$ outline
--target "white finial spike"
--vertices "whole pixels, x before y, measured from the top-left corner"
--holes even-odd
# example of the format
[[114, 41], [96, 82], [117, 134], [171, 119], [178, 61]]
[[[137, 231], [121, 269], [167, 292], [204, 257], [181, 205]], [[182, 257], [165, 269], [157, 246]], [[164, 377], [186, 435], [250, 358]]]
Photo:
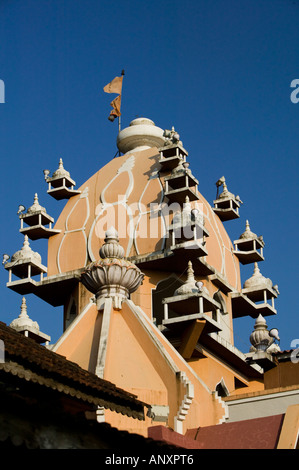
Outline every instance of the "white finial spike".
[[187, 276], [187, 278], [185, 282], [179, 288], [175, 290], [174, 295], [180, 295], [198, 293], [199, 289], [199, 287], [195, 284], [197, 284], [194, 277], [194, 272], [193, 268], [192, 263], [190, 260], [188, 263]]
[[34, 204], [38, 204], [39, 200], [38, 202], [38, 195], [39, 194], [35, 193], [34, 200]]
[[29, 315], [27, 313], [27, 309], [26, 300], [24, 296], [22, 299], [21, 311], [20, 314], [16, 319], [11, 322], [10, 327], [14, 328], [18, 331], [23, 332], [27, 330], [27, 332], [29, 327], [32, 332], [32, 328], [33, 330], [34, 328], [36, 332], [39, 331], [39, 326], [37, 322], [30, 319]]
[[254, 274], [260, 273], [260, 270], [257, 262], [255, 262], [254, 265]]
[[266, 321], [264, 317], [263, 318], [262, 314], [259, 314], [257, 318], [256, 317], [255, 325], [261, 325], [267, 327]]
[[188, 262], [187, 277], [187, 282], [194, 281], [195, 281], [194, 274], [193, 265], [192, 267], [192, 262], [190, 261]]
[[21, 310], [21, 312], [19, 316], [19, 318], [23, 318], [24, 317], [29, 318], [29, 317], [27, 313], [27, 309], [26, 300], [24, 296], [22, 299]]
[[21, 249], [27, 249], [29, 246], [29, 242], [27, 233], [24, 237], [23, 248]]

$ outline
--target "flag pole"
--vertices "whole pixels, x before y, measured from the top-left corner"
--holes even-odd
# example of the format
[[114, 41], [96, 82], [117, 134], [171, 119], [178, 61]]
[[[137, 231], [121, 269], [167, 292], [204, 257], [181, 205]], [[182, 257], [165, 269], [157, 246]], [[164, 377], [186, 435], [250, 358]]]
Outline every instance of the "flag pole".
[[[118, 123], [119, 133], [121, 130], [121, 116], [118, 116]], [[125, 74], [124, 68], [121, 73], [121, 76], [124, 76]]]

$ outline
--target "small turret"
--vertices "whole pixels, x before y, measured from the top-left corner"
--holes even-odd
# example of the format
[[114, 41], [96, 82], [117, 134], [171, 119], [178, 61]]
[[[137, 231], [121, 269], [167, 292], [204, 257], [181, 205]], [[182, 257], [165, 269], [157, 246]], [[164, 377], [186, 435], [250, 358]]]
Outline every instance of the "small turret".
[[275, 343], [275, 340], [280, 341], [278, 334], [278, 330], [274, 328], [270, 330], [267, 329], [266, 321], [260, 313], [256, 319], [254, 326], [254, 329], [250, 336], [250, 340], [251, 344], [250, 351], [246, 356], [248, 363], [255, 363], [262, 367], [265, 371], [270, 369], [275, 366], [275, 362], [272, 355], [280, 351], [279, 345]]
[[161, 172], [171, 171], [180, 165], [186, 163], [186, 159], [188, 155], [188, 152], [184, 148], [179, 135], [175, 130], [173, 126], [171, 130], [165, 130], [163, 134], [165, 139], [164, 146], [159, 148], [160, 156], [159, 162], [161, 166]]
[[195, 319], [194, 314], [200, 317], [205, 314], [221, 308], [221, 306], [217, 301], [210, 297], [209, 293], [203, 282], [195, 280], [193, 267], [191, 261], [189, 261], [187, 271], [187, 280], [178, 288], [177, 288], [172, 297], [168, 297], [163, 299], [164, 309], [164, 317], [163, 324], [168, 325], [174, 322], [175, 324], [180, 319], [179, 321]]
[[31, 280], [31, 276], [40, 275], [41, 279], [43, 278], [43, 274], [47, 272], [47, 268], [41, 264], [41, 257], [38, 253], [33, 251], [30, 246], [27, 235], [25, 235], [24, 240], [23, 247], [11, 256], [11, 261], [6, 263], [4, 267], [9, 271], [9, 284], [13, 283], [12, 282], [12, 274], [22, 279], [19, 281], [14, 281], [14, 283], [22, 284], [24, 288], [25, 286], [24, 279], [26, 279], [29, 283]]
[[179, 210], [174, 216], [171, 224], [168, 228], [168, 236], [171, 250], [178, 252], [179, 250], [192, 249], [197, 257], [205, 256], [208, 254], [205, 246], [206, 242], [205, 238], [209, 236], [209, 233], [204, 225], [205, 223], [203, 213], [196, 206], [193, 210], [187, 195], [183, 206], [183, 210]]
[[[235, 196], [233, 193], [229, 192], [227, 186], [226, 181], [224, 177], [223, 177], [218, 180], [216, 184], [217, 188], [217, 193], [216, 200], [214, 200], [214, 206], [213, 210], [219, 217], [221, 221], [225, 221], [234, 219], [239, 217], [239, 209], [242, 202], [239, 196]], [[223, 190], [221, 194], [219, 194], [219, 187], [222, 186]]]
[[[29, 207], [26, 213], [20, 212], [19, 216], [21, 223], [20, 233], [25, 234], [32, 240], [40, 239], [45, 238], [47, 239], [52, 236], [60, 232], [60, 230], [56, 230], [52, 228], [52, 224], [54, 223], [54, 219], [48, 215], [46, 209], [39, 204], [38, 195], [35, 193], [33, 205]], [[24, 221], [28, 226], [29, 227], [24, 227]]]
[[64, 169], [62, 157], [59, 161], [59, 166], [57, 170], [53, 173], [52, 177], [48, 177], [49, 170], [44, 170], [45, 179], [48, 184], [48, 189], [47, 193], [53, 197], [57, 200], [68, 199], [73, 196], [81, 193], [81, 191], [73, 189], [76, 184], [74, 180], [70, 177], [70, 173]]
[[264, 245], [263, 236], [258, 236], [250, 230], [249, 222], [247, 219], [245, 232], [240, 235], [239, 239], [234, 241], [235, 248], [234, 253], [238, 258], [240, 262], [244, 265], [255, 262], [259, 262], [264, 260], [263, 251]]
[[16, 319], [11, 322], [9, 326], [25, 336], [31, 338], [39, 344], [46, 343], [46, 346], [50, 343], [51, 337], [41, 332], [39, 326], [37, 322], [32, 320], [27, 313], [27, 309], [26, 300], [23, 296], [20, 315]]
[[182, 207], [184, 203], [187, 196], [191, 202], [199, 199], [197, 192], [198, 185], [198, 181], [193, 175], [189, 167], [189, 163], [180, 160], [178, 165], [172, 171], [170, 175], [164, 178], [165, 186], [165, 195], [168, 199], [170, 203], [175, 202], [179, 203]]

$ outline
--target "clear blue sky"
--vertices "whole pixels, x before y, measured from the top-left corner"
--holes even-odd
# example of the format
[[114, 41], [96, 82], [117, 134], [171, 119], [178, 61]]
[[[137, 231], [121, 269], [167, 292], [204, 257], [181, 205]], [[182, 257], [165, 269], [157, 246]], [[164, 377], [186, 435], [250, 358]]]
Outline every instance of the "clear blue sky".
[[[5, 103], [0, 103], [1, 181], [1, 251], [11, 255], [21, 248], [23, 242], [17, 211], [20, 202], [27, 207], [33, 203], [34, 192], [38, 193], [40, 202], [56, 220], [66, 201], [56, 201], [47, 195], [42, 169], [56, 170], [60, 156], [76, 182], [78, 187], [113, 157], [116, 151], [117, 123], [108, 122], [111, 96], [102, 92], [103, 86], [125, 69], [122, 106], [122, 124], [124, 128], [137, 116], [147, 116], [163, 129], [175, 126], [188, 152], [192, 171], [199, 180], [199, 189], [211, 204], [216, 194], [215, 182], [224, 175], [232, 192], [239, 194], [243, 202], [240, 219], [224, 223], [232, 241], [244, 231], [246, 218], [250, 221], [251, 229], [265, 240], [265, 260], [260, 266], [262, 273], [280, 286], [280, 295], [276, 303], [278, 313], [276, 317], [267, 317], [268, 326], [279, 328], [282, 349], [289, 349], [292, 339], [299, 338], [297, 292], [298, 282], [298, 151], [299, 105], [291, 101], [291, 81], [299, 78], [299, 0], [151, 0], [105, 1], [95, 0], [0, 0], [0, 78], [5, 84]], [[29, 315], [56, 341], [62, 330], [62, 308], [53, 308], [29, 294], [27, 301]], [[9, 275], [3, 267], [0, 271], [1, 320], [9, 324], [20, 313], [21, 297], [5, 287]], [[254, 322], [250, 317], [235, 320], [235, 345], [245, 353], [250, 348], [249, 338]], [[45, 265], [47, 241], [31, 242], [31, 248], [41, 253]], [[241, 267], [242, 283], [252, 274], [253, 266]]]

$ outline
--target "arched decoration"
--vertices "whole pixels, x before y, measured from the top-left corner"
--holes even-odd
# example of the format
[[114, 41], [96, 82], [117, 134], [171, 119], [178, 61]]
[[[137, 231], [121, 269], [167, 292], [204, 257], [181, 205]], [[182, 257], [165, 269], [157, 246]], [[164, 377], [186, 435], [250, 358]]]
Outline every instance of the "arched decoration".
[[220, 309], [221, 314], [227, 314], [228, 312], [227, 310], [226, 303], [220, 290], [219, 290], [213, 295], [213, 299], [217, 301], [221, 306], [221, 311]]
[[161, 325], [164, 317], [164, 310], [162, 300], [167, 297], [170, 297], [174, 295], [175, 290], [182, 286], [183, 282], [179, 277], [172, 273], [170, 276], [162, 280], [157, 284], [156, 289], [152, 289], [152, 296], [153, 316], [156, 320], [156, 325]]
[[[126, 256], [129, 256], [133, 242], [134, 222], [133, 215], [128, 204], [128, 199], [134, 188], [134, 177], [132, 171], [135, 165], [135, 157], [131, 154], [118, 169], [115, 175], [102, 190], [100, 196], [100, 203], [97, 208], [97, 215], [93, 223], [89, 234], [88, 243], [88, 250], [91, 261], [97, 260], [98, 254], [93, 252], [93, 239], [99, 240], [104, 238], [104, 233], [112, 226], [116, 226], [119, 233], [119, 237], [126, 252]], [[120, 193], [118, 188], [123, 188], [123, 191]]]
[[221, 380], [221, 381], [217, 383], [216, 388], [215, 386], [215, 391], [216, 391], [219, 397], [224, 397], [229, 396], [229, 391], [222, 377]]
[[[79, 196], [75, 204], [67, 216], [65, 222], [65, 227], [64, 234], [59, 246], [57, 254], [57, 264], [59, 272], [60, 273], [66, 272], [86, 265], [88, 259], [87, 246], [87, 237], [85, 231], [88, 220], [90, 216], [90, 207], [88, 194], [89, 188], [85, 187], [84, 191]], [[76, 250], [75, 255], [73, 249], [76, 245]]]
[[[137, 254], [162, 250], [165, 245], [165, 241], [167, 233], [166, 229], [166, 225], [162, 208], [162, 204], [164, 196], [164, 192], [162, 184], [160, 180], [158, 170], [154, 168], [139, 199], [137, 206], [138, 212], [137, 221], [134, 230], [134, 244]], [[157, 197], [153, 200], [154, 195]]]

